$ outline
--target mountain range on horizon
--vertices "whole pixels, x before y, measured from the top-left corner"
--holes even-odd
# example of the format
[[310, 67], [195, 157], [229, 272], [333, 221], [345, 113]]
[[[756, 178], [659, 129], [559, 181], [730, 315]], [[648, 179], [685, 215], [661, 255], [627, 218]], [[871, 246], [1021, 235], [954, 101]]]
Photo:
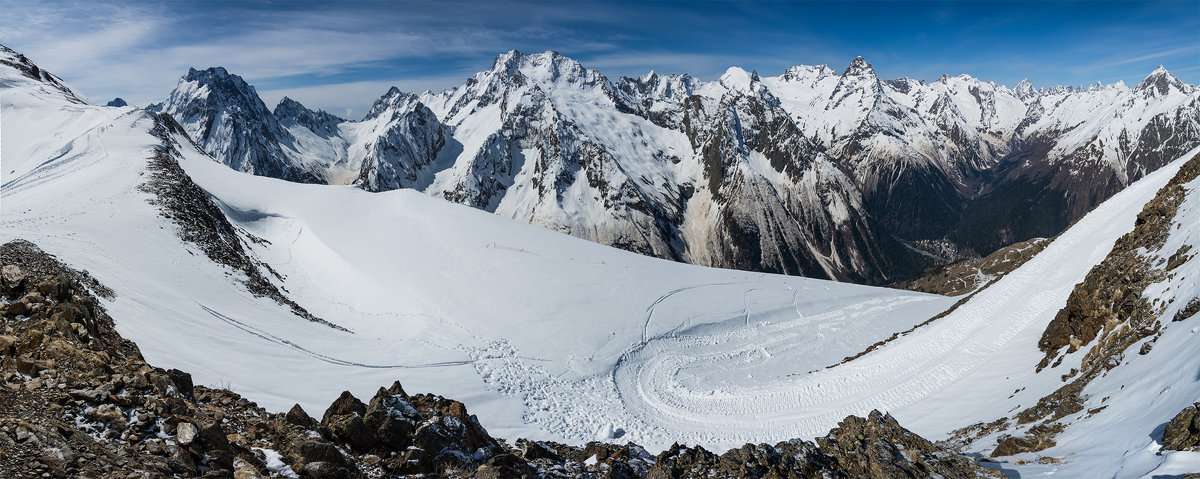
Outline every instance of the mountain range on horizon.
[[1161, 66], [1132, 88], [1122, 84], [1035, 89], [1026, 79], [1012, 89], [963, 75], [928, 82], [910, 79], [882, 80], [861, 56], [840, 73], [826, 66], [796, 66], [773, 78], [731, 67], [718, 81], [705, 82], [686, 75], [645, 75], [614, 80], [554, 51], [526, 55], [514, 50], [497, 56], [491, 68], [444, 92], [412, 94], [391, 87], [361, 120], [347, 120], [285, 97], [272, 111], [244, 79], [219, 67], [187, 71], [165, 101], [147, 108], [171, 114], [204, 150], [229, 167], [254, 174], [306, 183], [353, 184], [372, 192], [406, 188], [621, 249], [694, 264], [882, 285], [913, 277], [927, 268], [966, 257], [977, 257], [1025, 239], [1053, 236], [1111, 194], [1200, 143], [1200, 88], [1182, 83]]
[[612, 79], [554, 51], [526, 55], [514, 50], [497, 56], [491, 68], [444, 92], [412, 94], [392, 87], [360, 121], [346, 120], [286, 97], [271, 112], [246, 81], [220, 67], [188, 71], [165, 102], [149, 108], [172, 114], [207, 152], [234, 169], [293, 181], [357, 185], [372, 192], [406, 188], [619, 248], [688, 263], [877, 284], [909, 278], [934, 265], [988, 252], [1028, 238], [1052, 236], [1111, 194], [1200, 143], [1200, 88], [1182, 83], [1161, 66], [1132, 88], [1119, 84], [1035, 89], [1027, 80], [1011, 89], [963, 75], [926, 82], [912, 79], [882, 80], [861, 56], [840, 73], [826, 66], [796, 66], [773, 78], [731, 67], [718, 81], [704, 82], [685, 74]]

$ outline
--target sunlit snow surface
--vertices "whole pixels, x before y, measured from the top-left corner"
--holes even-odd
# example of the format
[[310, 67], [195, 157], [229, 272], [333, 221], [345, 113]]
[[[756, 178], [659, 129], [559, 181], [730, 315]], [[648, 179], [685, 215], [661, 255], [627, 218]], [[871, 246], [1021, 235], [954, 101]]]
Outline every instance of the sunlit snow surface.
[[[404, 190], [375, 194], [348, 187], [301, 185], [233, 172], [184, 143], [183, 167], [221, 206], [234, 224], [267, 241], [251, 252], [283, 275], [289, 296], [315, 314], [354, 332], [346, 333], [300, 319], [270, 300], [252, 297], [231, 273], [176, 237], [173, 226], [137, 187], [147, 179], [146, 163], [156, 139], [146, 133], [153, 122], [137, 109], [75, 105], [20, 78], [4, 77], [0, 97], [3, 155], [1, 241], [25, 237], [74, 266], [86, 269], [119, 295], [106, 305], [122, 334], [138, 343], [150, 363], [189, 370], [202, 384], [225, 385], [274, 411], [299, 403], [316, 416], [345, 388], [362, 398], [397, 379], [411, 392], [430, 391], [464, 401], [494, 435], [580, 442], [598, 438], [660, 449], [676, 441], [717, 448], [823, 434], [845, 416], [883, 408], [920, 434], [936, 439], [961, 426], [1008, 416], [1062, 385], [1058, 377], [1080, 360], [1072, 355], [1061, 367], [1034, 374], [1037, 338], [1076, 285], [1132, 225], [1137, 213], [1182, 164], [1178, 160], [1113, 197], [1057, 239], [1044, 252], [946, 317], [857, 360], [831, 369], [825, 367], [949, 308], [952, 298], [806, 279], [696, 267], [629, 254]], [[1171, 473], [1200, 464], [1192, 453], [1157, 455], [1155, 429], [1200, 395], [1200, 364], [1195, 317], [1167, 328], [1150, 355], [1136, 356], [1089, 387], [1089, 408], [1106, 396], [1109, 409], [1066, 430], [1055, 447], [1040, 454], [1065, 458], [1062, 466], [1009, 466], [1029, 473], [1054, 472], [1070, 477]], [[1162, 297], [1197, 295], [1195, 260], [1176, 282], [1153, 290]], [[1199, 243], [1195, 227], [1175, 230], [1167, 246]], [[1200, 224], [1200, 194], [1190, 195], [1183, 218]], [[1169, 318], [1186, 301], [1177, 301], [1164, 315]]]

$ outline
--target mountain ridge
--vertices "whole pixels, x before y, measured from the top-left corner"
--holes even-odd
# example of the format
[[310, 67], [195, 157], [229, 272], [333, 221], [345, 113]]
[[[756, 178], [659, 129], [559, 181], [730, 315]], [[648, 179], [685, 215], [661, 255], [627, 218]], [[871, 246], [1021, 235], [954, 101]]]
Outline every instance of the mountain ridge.
[[[903, 246], [922, 240], [948, 240], [978, 255], [1030, 237], [1051, 237], [1104, 198], [1200, 142], [1200, 92], [1159, 67], [1131, 90], [1123, 85], [1035, 88], [1026, 79], [1012, 89], [965, 75], [944, 75], [935, 82], [907, 79], [881, 80], [863, 57], [856, 57], [840, 75], [826, 66], [794, 66], [774, 78], [732, 67], [717, 81], [705, 82], [686, 75], [609, 78], [553, 50], [529, 55], [513, 50], [496, 56], [491, 68], [444, 92], [406, 93], [392, 87], [360, 121], [345, 121], [330, 115], [282, 129], [294, 138], [317, 137], [313, 142], [292, 142], [287, 159], [331, 183], [353, 183], [371, 191], [408, 188], [590, 240], [654, 256], [703, 265], [793, 274], [877, 284], [911, 277], [935, 263]], [[835, 167], [813, 169], [814, 180], [803, 184], [801, 171], [824, 160]], [[837, 202], [828, 197], [829, 184], [847, 190]], [[701, 131], [733, 135], [715, 144]], [[288, 97], [286, 111], [311, 112]], [[767, 152], [772, 143], [808, 146]], [[836, 231], [846, 214], [856, 226]], [[754, 167], [754, 155], [771, 156], [770, 161]], [[745, 121], [747, 114], [760, 115], [763, 123]]]

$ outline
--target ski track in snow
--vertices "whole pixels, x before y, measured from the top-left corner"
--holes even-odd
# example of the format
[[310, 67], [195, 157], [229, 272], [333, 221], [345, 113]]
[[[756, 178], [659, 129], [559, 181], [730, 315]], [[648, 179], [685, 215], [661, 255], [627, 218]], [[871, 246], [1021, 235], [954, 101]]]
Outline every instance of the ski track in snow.
[[202, 309], [214, 317], [238, 329], [271, 343], [292, 348], [325, 362], [337, 365], [376, 369], [411, 369], [434, 368], [469, 365], [471, 361], [464, 360], [460, 361], [447, 361], [419, 364], [392, 364], [386, 365], [368, 364], [340, 359], [313, 351], [302, 346], [293, 341], [270, 333], [254, 327], [248, 324], [216, 311], [206, 305], [198, 304]]
[[[818, 434], [846, 415], [865, 407], [860, 400], [812, 418], [804, 412], [823, 402], [839, 403], [849, 395], [834, 392], [849, 384], [868, 391], [878, 378], [860, 373], [851, 381], [825, 378], [826, 384], [839, 383], [832, 388], [804, 377], [802, 367], [791, 363], [795, 358], [785, 354], [776, 360], [770, 351], [799, 350], [826, 337], [819, 331], [864, 318], [881, 316], [901, 305], [929, 300], [921, 297], [880, 298], [867, 295], [837, 310], [807, 316], [800, 313], [797, 290], [784, 286], [773, 305], [765, 301], [751, 302], [750, 297], [766, 288], [756, 281], [699, 284], [675, 289], [658, 297], [648, 307], [641, 340], [620, 355], [608, 374], [566, 381], [520, 359], [514, 351], [493, 351], [489, 359], [475, 361], [476, 369], [488, 385], [501, 393], [521, 396], [527, 410], [525, 419], [556, 433], [581, 440], [617, 438], [596, 436], [596, 431], [621, 430], [623, 439], [656, 446], [676, 441], [696, 443], [740, 443], [772, 437], [806, 437]], [[655, 314], [681, 294], [706, 288], [732, 288], [741, 294], [744, 308], [720, 321], [691, 325], [691, 318], [665, 317]], [[762, 378], [750, 384], [719, 386], [738, 365], [762, 368]], [[916, 394], [932, 389], [941, 381], [925, 381]], [[656, 334], [651, 332], [654, 323], [671, 328]], [[688, 371], [712, 371], [707, 375], [693, 375]], [[896, 396], [897, 401], [913, 397], [912, 393]], [[955, 374], [942, 374], [951, 381]]]
[[[521, 396], [527, 410], [525, 419], [555, 433], [580, 440], [612, 440], [597, 431], [622, 430], [622, 438], [660, 449], [674, 441], [732, 447], [771, 438], [815, 437], [849, 414], [861, 415], [872, 409], [895, 410], [915, 403], [967, 377], [1011, 349], [1014, 338], [1022, 337], [1022, 347], [1030, 334], [1039, 332], [1065, 301], [1073, 286], [1128, 228], [1140, 208], [1130, 208], [1118, 199], [1097, 208], [1099, 217], [1120, 218], [1116, 221], [1082, 220], [1032, 260], [946, 316], [856, 360], [828, 369], [782, 371], [773, 359], [771, 350], [794, 350], [829, 325], [887, 314], [894, 308], [921, 297], [849, 297], [835, 310], [809, 316], [801, 315], [797, 292], [788, 287], [791, 304], [783, 305], [778, 298], [749, 299], [769, 286], [751, 281], [692, 285], [667, 291], [647, 306], [640, 340], [619, 356], [608, 376], [565, 380], [515, 358], [515, 352], [475, 366], [486, 382], [501, 393]], [[692, 319], [662, 313], [683, 295], [709, 288], [739, 290], [745, 309], [717, 321], [692, 324]], [[1172, 168], [1166, 167], [1151, 181], [1126, 190], [1155, 191]], [[753, 382], [728, 384], [744, 370]], [[811, 358], [786, 354], [786, 361]], [[791, 317], [780, 318], [779, 311], [791, 309]]]

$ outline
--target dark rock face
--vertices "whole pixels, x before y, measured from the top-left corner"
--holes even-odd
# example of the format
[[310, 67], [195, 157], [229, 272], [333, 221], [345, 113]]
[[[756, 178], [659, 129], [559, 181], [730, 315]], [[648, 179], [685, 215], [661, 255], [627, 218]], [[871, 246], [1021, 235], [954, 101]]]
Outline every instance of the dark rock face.
[[438, 165], [434, 164], [449, 142], [452, 150], [455, 144], [447, 128], [442, 125], [434, 113], [414, 96], [394, 88], [376, 101], [364, 121], [384, 122], [384, 127], [375, 131], [376, 137], [368, 141], [357, 178], [353, 182], [369, 191], [384, 191], [405, 188], [423, 189], [429, 185]]
[[1169, 450], [1185, 450], [1200, 451], [1200, 402], [1185, 408], [1166, 425], [1163, 436], [1163, 448]]
[[295, 138], [283, 127], [258, 96], [255, 90], [240, 77], [229, 73], [223, 68], [216, 67], [205, 70], [190, 69], [165, 103], [152, 108], [172, 115], [184, 128], [193, 140], [216, 159], [237, 170], [259, 175], [306, 183], [325, 183], [324, 172], [313, 169], [288, 156], [283, 146], [295, 144]]
[[323, 137], [328, 138], [338, 134], [338, 125], [346, 120], [321, 110], [313, 111], [305, 107], [297, 101], [285, 96], [275, 108], [272, 115], [283, 124], [292, 121], [314, 132]]
[[121, 107], [128, 106], [128, 104], [123, 98], [118, 97], [106, 103], [106, 106], [113, 107]]
[[994, 474], [968, 459], [939, 448], [899, 426], [893, 418], [875, 411], [866, 418], [849, 417], [817, 443], [794, 440], [774, 445], [748, 445], [717, 455], [698, 447], [675, 446], [654, 457], [636, 444], [617, 445], [594, 442], [581, 447], [519, 439], [510, 445], [492, 438], [462, 403], [434, 395], [406, 393], [398, 382], [378, 390], [367, 404], [345, 391], [328, 407], [319, 423], [298, 406], [285, 413], [271, 413], [230, 391], [194, 385], [186, 372], [155, 368], [144, 362], [135, 345], [116, 334], [113, 323], [92, 295], [107, 290], [81, 272], [71, 270], [28, 243], [16, 242], [0, 247], [5, 263], [0, 269], [0, 294], [8, 305], [0, 310], [0, 456], [0, 476], [18, 478], [59, 477], [188, 477], [261, 478], [290, 473], [309, 478], [400, 477], [412, 475], [488, 478], [537, 477], [637, 478], [715, 477], [986, 477]]
[[[689, 262], [726, 268], [745, 269], [855, 282], [880, 283], [892, 276], [907, 274], [912, 262], [922, 261], [913, 253], [899, 247], [892, 238], [881, 233], [861, 202], [862, 194], [854, 184], [821, 150], [805, 137], [789, 116], [779, 106], [779, 101], [761, 83], [752, 79], [747, 92], [729, 92], [716, 103], [696, 97], [689, 99], [683, 113], [683, 127], [695, 149], [702, 153], [706, 188], [711, 196], [716, 217], [704, 236], [683, 238], [694, 252]], [[771, 169], [789, 180], [783, 184], [754, 173], [753, 158], [762, 155]], [[706, 208], [705, 204], [693, 203], [688, 208]]]

